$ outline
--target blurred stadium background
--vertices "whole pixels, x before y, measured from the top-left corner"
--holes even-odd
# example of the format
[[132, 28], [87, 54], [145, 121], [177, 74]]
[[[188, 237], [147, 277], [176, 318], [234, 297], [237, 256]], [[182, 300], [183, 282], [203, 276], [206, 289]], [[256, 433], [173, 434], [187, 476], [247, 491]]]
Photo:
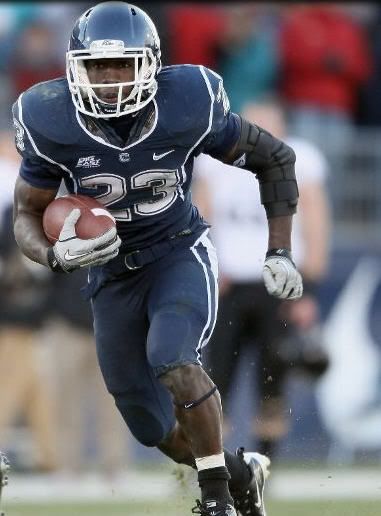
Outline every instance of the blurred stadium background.
[[[291, 132], [311, 140], [325, 155], [331, 167], [327, 183], [332, 215], [332, 237], [329, 272], [319, 287], [324, 340], [331, 361], [328, 371], [314, 385], [302, 376], [290, 374], [286, 390], [292, 427], [280, 446], [268, 488], [270, 516], [375, 515], [381, 513], [381, 144], [381, 8], [380, 4], [348, 2], [315, 4], [265, 2], [235, 3], [136, 2], [155, 20], [162, 40], [163, 64], [194, 63], [207, 65], [223, 75], [233, 110], [242, 111], [248, 103], [275, 98], [285, 106]], [[76, 293], [83, 278], [75, 274], [73, 284], [54, 278], [9, 250], [9, 214], [19, 158], [14, 149], [11, 108], [19, 93], [34, 83], [64, 74], [64, 54], [73, 21], [92, 3], [1, 2], [0, 7], [0, 211], [2, 230], [0, 245], [0, 449], [7, 453], [12, 463], [10, 483], [4, 494], [7, 515], [56, 515], [188, 514], [196, 493], [194, 476], [181, 468], [169, 464], [159, 453], [135, 443], [116, 415], [110, 399], [105, 395], [94, 359], [87, 308]], [[246, 413], [255, 411], [256, 401], [253, 385], [253, 356], [244, 356], [235, 383], [234, 395], [226, 410], [234, 417], [234, 433], [227, 438], [227, 446], [250, 445]], [[320, 69], [311, 69], [318, 59], [322, 61]]]

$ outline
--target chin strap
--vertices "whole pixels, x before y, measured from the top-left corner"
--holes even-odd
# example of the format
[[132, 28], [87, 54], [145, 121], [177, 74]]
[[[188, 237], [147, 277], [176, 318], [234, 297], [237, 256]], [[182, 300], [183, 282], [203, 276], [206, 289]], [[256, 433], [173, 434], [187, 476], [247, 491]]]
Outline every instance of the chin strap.
[[180, 408], [187, 409], [191, 409], [199, 405], [211, 396], [217, 391], [217, 387], [215, 384], [214, 387], [203, 396], [197, 400], [192, 401], [183, 403], [178, 403], [174, 402], [175, 405]]

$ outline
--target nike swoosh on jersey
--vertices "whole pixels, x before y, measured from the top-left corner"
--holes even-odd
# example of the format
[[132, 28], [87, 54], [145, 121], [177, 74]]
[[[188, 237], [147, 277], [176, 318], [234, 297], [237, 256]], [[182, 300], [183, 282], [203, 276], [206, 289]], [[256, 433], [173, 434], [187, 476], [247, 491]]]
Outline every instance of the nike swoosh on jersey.
[[157, 154], [154, 152], [153, 156], [153, 160], [159, 160], [166, 156], [167, 155], [175, 151], [173, 148], [172, 150], [165, 152], [161, 154]]
[[70, 261], [80, 258], [84, 256], [86, 256], [90, 253], [83, 253], [79, 254], [71, 255], [69, 251], [67, 250], [64, 256], [65, 260]]

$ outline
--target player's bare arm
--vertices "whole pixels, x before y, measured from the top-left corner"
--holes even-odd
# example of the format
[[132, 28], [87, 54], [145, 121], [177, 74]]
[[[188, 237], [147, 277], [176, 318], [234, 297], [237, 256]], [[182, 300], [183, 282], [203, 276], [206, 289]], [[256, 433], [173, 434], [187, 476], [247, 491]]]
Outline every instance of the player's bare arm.
[[23, 253], [32, 260], [49, 267], [55, 272], [70, 272], [76, 268], [105, 263], [116, 256], [121, 242], [114, 227], [99, 237], [86, 240], [79, 239], [76, 234], [75, 225], [80, 216], [80, 210], [76, 209], [71, 212], [66, 219], [57, 242], [52, 246], [45, 236], [43, 229], [42, 220], [44, 210], [57, 194], [57, 189], [39, 189], [31, 186], [19, 176], [15, 188], [14, 217], [14, 231], [16, 240]]
[[48, 260], [47, 256], [48, 250], [51, 245], [45, 236], [42, 225], [42, 219], [43, 213], [46, 207], [56, 196], [58, 190], [52, 189], [41, 189], [33, 187], [20, 177], [18, 177], [15, 188], [14, 197], [14, 231], [16, 240], [22, 252], [30, 259], [43, 265], [48, 266]]

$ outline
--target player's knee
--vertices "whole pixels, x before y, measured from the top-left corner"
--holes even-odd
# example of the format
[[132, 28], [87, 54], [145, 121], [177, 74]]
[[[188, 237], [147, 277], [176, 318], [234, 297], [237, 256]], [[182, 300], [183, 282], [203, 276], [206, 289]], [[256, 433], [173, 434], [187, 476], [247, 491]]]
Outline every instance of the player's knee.
[[184, 366], [190, 364], [197, 364], [199, 359], [196, 349], [201, 335], [206, 323], [200, 313], [191, 306], [184, 304], [176, 307], [166, 307], [155, 314], [151, 322], [150, 328], [147, 341], [147, 358], [157, 377], [161, 376], [177, 367]]
[[116, 405], [133, 436], [143, 445], [149, 447], [156, 447], [164, 438], [168, 432], [168, 428], [165, 428], [161, 422], [150, 412], [145, 407], [136, 404], [136, 403], [122, 395], [115, 395], [115, 401]]
[[169, 370], [164, 374], [160, 376], [160, 381], [176, 396], [186, 396], [194, 392], [196, 386], [200, 386], [207, 378], [210, 383], [210, 381], [206, 374], [203, 370], [202, 367], [196, 364], [186, 364]]

